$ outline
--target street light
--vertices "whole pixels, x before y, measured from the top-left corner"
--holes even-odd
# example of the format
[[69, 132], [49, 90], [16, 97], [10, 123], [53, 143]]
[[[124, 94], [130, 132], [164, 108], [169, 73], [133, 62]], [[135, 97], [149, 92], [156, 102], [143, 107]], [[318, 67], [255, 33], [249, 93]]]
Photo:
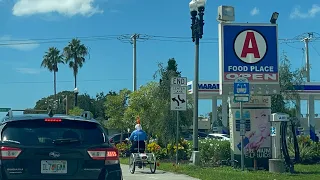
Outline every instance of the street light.
[[272, 24], [276, 24], [277, 18], [278, 20], [279, 13], [278, 12], [274, 12], [271, 17], [270, 22]]
[[198, 141], [198, 95], [199, 73], [199, 41], [202, 37], [203, 35], [203, 31], [204, 21], [203, 19], [206, 1], [207, 0], [192, 0], [189, 4], [190, 11], [192, 23], [191, 25], [192, 35], [192, 41], [195, 42], [195, 64], [193, 93], [194, 95], [194, 103], [193, 124], [193, 161], [194, 165], [199, 163], [199, 159], [198, 154], [199, 156]]
[[75, 108], [76, 107], [78, 103], [78, 95], [79, 91], [78, 88], [75, 88], [74, 91], [75, 98], [74, 103]]
[[65, 104], [65, 112], [67, 116], [68, 114], [68, 95], [64, 95], [66, 96], [63, 96], [63, 100], [62, 100]]

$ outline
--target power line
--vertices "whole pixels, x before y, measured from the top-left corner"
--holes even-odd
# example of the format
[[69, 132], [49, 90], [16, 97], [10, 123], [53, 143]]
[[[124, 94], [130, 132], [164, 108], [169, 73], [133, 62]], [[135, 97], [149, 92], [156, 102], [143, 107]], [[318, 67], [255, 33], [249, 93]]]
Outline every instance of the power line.
[[69, 40], [74, 38], [83, 39], [87, 39], [104, 38], [113, 38], [121, 36], [119, 35], [101, 35], [99, 36], [82, 36], [78, 37], [78, 36], [72, 38], [68, 37], [70, 38], [65, 37], [49, 38], [44, 38], [28, 39], [14, 39], [6, 40], [0, 39], [0, 41], [44, 41], [61, 40], [66, 40], [70, 41]]
[[314, 43], [310, 43], [312, 47], [318, 55], [319, 57], [320, 55], [320, 53], [313, 44]]
[[[22, 45], [26, 45], [39, 44], [43, 44], [60, 43], [66, 43], [66, 40], [62, 40], [57, 39], [59, 40], [52, 40], [42, 41], [28, 40], [24, 40], [20, 41], [16, 40], [12, 42], [11, 40], [9, 41], [5, 41], [5, 43], [0, 43], [0, 46], [7, 46]], [[117, 38], [107, 37], [101, 37], [99, 38], [94, 38], [80, 39], [83, 41], [101, 41], [110, 40], [114, 40]]]
[[[25, 45], [32, 44], [39, 44], [60, 43], [64, 43], [69, 40], [75, 38], [58, 37], [58, 38], [26, 39], [24, 39], [0, 40], [0, 46]], [[139, 34], [139, 38], [137, 38], [137, 41], [144, 41], [148, 40], [155, 41], [173, 42], [182, 43], [191, 43], [190, 37], [174, 36], [151, 35], [143, 34]], [[123, 42], [132, 43], [132, 39], [130, 34], [125, 34], [121, 35], [109, 35], [91, 36], [75, 37], [80, 39], [83, 41], [100, 41], [115, 40], [119, 40]], [[295, 43], [300, 42], [299, 38], [301, 35], [290, 39], [286, 38], [287, 39], [279, 39], [281, 45], [283, 43], [287, 44], [290, 43]], [[218, 38], [208, 37], [210, 38], [203, 38], [202, 43], [218, 43]], [[317, 42], [320, 41], [320, 38], [316, 38], [313, 42]], [[317, 34], [319, 33], [315, 33], [313, 34]]]
[[[0, 84], [46, 84], [53, 83], [53, 81], [13, 81], [9, 82], [0, 82]], [[98, 82], [113, 81], [128, 81], [132, 79], [126, 78], [111, 78], [109, 79], [100, 79], [84, 80], [79, 80], [76, 82]], [[57, 81], [57, 83], [72, 83], [75, 81], [73, 80], [66, 80], [62, 81]], [[149, 81], [153, 81], [156, 79], [139, 79], [137, 80]]]

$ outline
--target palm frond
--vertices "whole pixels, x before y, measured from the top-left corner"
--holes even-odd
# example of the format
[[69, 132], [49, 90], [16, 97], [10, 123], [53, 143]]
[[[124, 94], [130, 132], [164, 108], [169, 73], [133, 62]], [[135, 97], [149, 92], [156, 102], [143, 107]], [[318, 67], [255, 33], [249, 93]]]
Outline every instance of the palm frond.
[[63, 63], [63, 56], [61, 55], [59, 50], [55, 47], [50, 47], [46, 53], [45, 54], [41, 63], [41, 67], [47, 68], [50, 72], [57, 72], [58, 70], [58, 65], [59, 63]]
[[75, 38], [76, 39], [72, 39], [69, 43], [63, 50], [63, 54], [65, 58], [65, 63], [69, 64], [69, 67], [75, 72], [73, 72], [75, 76], [78, 74], [78, 70], [83, 67], [83, 63], [84, 64], [86, 59], [85, 58], [88, 54], [88, 49], [83, 43], [82, 45], [80, 40]]

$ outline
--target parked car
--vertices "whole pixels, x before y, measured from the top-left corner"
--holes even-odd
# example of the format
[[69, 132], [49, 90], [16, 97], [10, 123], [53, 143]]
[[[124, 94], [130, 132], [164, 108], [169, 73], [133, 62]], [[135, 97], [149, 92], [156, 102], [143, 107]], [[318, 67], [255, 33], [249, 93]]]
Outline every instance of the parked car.
[[109, 142], [115, 145], [118, 144], [122, 142], [126, 142], [126, 138], [129, 138], [131, 134], [132, 133], [122, 133], [122, 141], [120, 140], [121, 138], [121, 133], [116, 133], [118, 134], [114, 134], [110, 136], [109, 137]]
[[230, 136], [226, 134], [211, 133], [209, 135], [208, 133], [207, 139], [214, 139], [226, 141], [230, 141]]
[[[188, 132], [182, 132], [181, 134], [182, 138], [184, 138], [186, 140], [192, 140], [193, 138], [193, 132], [192, 132], [186, 131]], [[199, 130], [198, 134], [198, 138], [200, 139], [204, 139], [209, 135], [207, 133], [201, 132]]]
[[81, 179], [110, 180], [123, 180], [119, 159], [118, 150], [111, 145], [106, 137], [106, 133], [100, 123], [93, 119], [86, 117], [70, 116], [66, 115], [38, 114], [13, 115], [11, 111], [0, 123], [1, 145], [1, 150], [0, 179], [10, 180], [13, 179], [34, 179], [77, 180]]
[[180, 135], [180, 137], [186, 140], [192, 140], [192, 134], [189, 132], [181, 132]]
[[206, 133], [202, 132], [198, 132], [198, 135], [199, 139], [204, 139], [209, 135]]

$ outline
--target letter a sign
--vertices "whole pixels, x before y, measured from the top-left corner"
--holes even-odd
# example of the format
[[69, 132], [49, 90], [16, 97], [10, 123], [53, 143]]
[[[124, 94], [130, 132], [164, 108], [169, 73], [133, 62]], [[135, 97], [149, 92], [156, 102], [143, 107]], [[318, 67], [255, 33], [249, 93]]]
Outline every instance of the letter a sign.
[[219, 23], [219, 60], [220, 78], [219, 94], [233, 94], [234, 81], [240, 77], [247, 78], [250, 83], [250, 94], [259, 94], [264, 95], [279, 94], [280, 90], [279, 80], [278, 55], [278, 24], [262, 23], [256, 23], [252, 24], [248, 23]]
[[235, 52], [239, 59], [248, 64], [251, 64], [259, 62], [264, 56], [266, 54], [267, 48], [266, 40], [264, 38], [259, 32], [252, 30], [246, 30], [244, 31], [243, 31], [237, 36], [235, 40], [234, 47]]

